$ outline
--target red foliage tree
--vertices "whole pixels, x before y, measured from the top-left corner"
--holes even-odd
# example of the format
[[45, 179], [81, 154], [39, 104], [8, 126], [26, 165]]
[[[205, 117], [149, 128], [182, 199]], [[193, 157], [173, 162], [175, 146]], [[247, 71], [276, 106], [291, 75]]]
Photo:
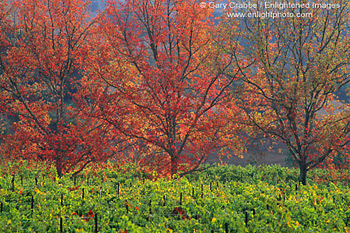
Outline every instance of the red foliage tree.
[[[94, 45], [95, 53], [91, 59], [89, 71], [92, 78], [98, 78], [98, 83], [92, 81], [90, 86], [103, 91], [94, 94], [94, 107], [86, 111], [113, 127], [114, 134], [123, 134], [129, 142], [134, 144], [135, 153], [133, 158], [137, 157], [140, 164], [149, 165], [162, 174], [174, 174], [180, 171], [186, 172], [195, 170], [205, 160], [211, 151], [231, 145], [239, 154], [243, 149], [243, 144], [239, 137], [240, 127], [228, 118], [225, 105], [229, 90], [236, 78], [222, 74], [232, 64], [233, 56], [221, 56], [220, 47], [215, 44], [216, 27], [209, 18], [212, 14], [212, 10], [200, 8], [196, 1], [129, 0], [124, 2], [108, 1], [105, 17], [101, 22], [97, 35], [101, 40]], [[231, 107], [231, 117], [239, 117], [238, 113]], [[241, 48], [236, 46], [238, 52]]]
[[[77, 92], [82, 86], [82, 80], [83, 71], [81, 65], [89, 52], [88, 40], [93, 21], [89, 22], [88, 3], [80, 0], [17, 0], [9, 2], [9, 6], [0, 6], [7, 10], [2, 9], [0, 14], [7, 12], [6, 18], [6, 27], [2, 23], [0, 38], [0, 60], [1, 78], [0, 82], [1, 98], [9, 100], [6, 111], [19, 119], [11, 125], [14, 133], [6, 136], [5, 141], [2, 146], [3, 152], [13, 159], [19, 158], [48, 161], [55, 165], [59, 176], [71, 171], [78, 172], [91, 162], [105, 160], [110, 154], [105, 149], [107, 134], [106, 128], [97, 121], [84, 117], [77, 107]], [[0, 15], [0, 21], [4, 22], [4, 16]]]

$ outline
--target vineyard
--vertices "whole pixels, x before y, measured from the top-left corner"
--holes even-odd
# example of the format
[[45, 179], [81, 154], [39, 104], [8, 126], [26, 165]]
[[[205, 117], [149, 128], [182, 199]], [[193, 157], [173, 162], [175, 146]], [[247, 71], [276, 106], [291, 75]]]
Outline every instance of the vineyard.
[[1, 204], [0, 227], [8, 232], [346, 232], [350, 231], [350, 195], [345, 174], [336, 173], [320, 169], [309, 172], [313, 180], [308, 180], [309, 185], [303, 186], [298, 183], [298, 171], [294, 169], [282, 168], [278, 166], [243, 167], [230, 165], [230, 166], [213, 167], [201, 173], [180, 178], [166, 179], [147, 179], [157, 174], [143, 174], [130, 166], [129, 171], [117, 172], [112, 165], [98, 171], [88, 170], [81, 176], [73, 178], [68, 175], [58, 178], [53, 170], [38, 169], [33, 171], [23, 166], [21, 170], [14, 175], [10, 173], [8, 167], [2, 167], [2, 175], [0, 179], [0, 200]]

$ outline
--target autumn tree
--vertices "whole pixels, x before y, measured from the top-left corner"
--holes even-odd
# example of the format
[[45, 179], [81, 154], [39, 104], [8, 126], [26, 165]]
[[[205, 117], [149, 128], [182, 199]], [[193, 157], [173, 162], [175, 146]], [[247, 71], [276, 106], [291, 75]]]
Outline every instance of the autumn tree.
[[[243, 149], [243, 142], [238, 136], [240, 129], [237, 124], [228, 122], [223, 105], [227, 100], [229, 89], [236, 78], [234, 74], [230, 77], [223, 75], [227, 67], [232, 66], [233, 56], [222, 56], [214, 42], [216, 28], [210, 19], [212, 10], [200, 8], [196, 1], [152, 0], [129, 0], [121, 2], [108, 1], [104, 20], [100, 22], [99, 34], [100, 42], [94, 46], [97, 60], [90, 59], [93, 66], [89, 70], [91, 76], [98, 78], [98, 85], [105, 90], [95, 97], [96, 108], [89, 110], [96, 118], [102, 119], [109, 125], [114, 127], [115, 134], [121, 133], [135, 145], [136, 155], [140, 164], [150, 166], [161, 174], [175, 174], [180, 171], [184, 173], [198, 169], [199, 165], [204, 162], [211, 151], [230, 146], [240, 153]], [[233, 117], [238, 117], [237, 112], [231, 111]], [[228, 125], [232, 127], [230, 131], [224, 127]], [[238, 52], [240, 47], [236, 46]]]
[[[7, 31], [8, 17], [7, 4], [6, 2], [2, 1], [0, 3], [0, 32], [4, 32], [5, 33], [0, 33], [0, 53], [3, 54], [7, 45], [6, 41], [5, 32]], [[2, 142], [5, 130], [4, 131], [5, 126], [5, 122], [3, 114], [5, 112], [6, 102], [6, 98], [2, 91], [1, 93], [0, 91], [0, 146]], [[0, 66], [0, 82], [2, 79], [3, 71]]]
[[[349, 82], [349, 50], [350, 46], [349, 25], [349, 7], [346, 2], [335, 0], [334, 7], [329, 9], [317, 7], [301, 8], [273, 9], [274, 13], [288, 13], [295, 17], [281, 17], [277, 18], [267, 17], [244, 18], [241, 22], [241, 28], [245, 30], [240, 39], [245, 42], [245, 59], [254, 66], [248, 71], [240, 70], [242, 77], [241, 87], [244, 94], [238, 104], [249, 120], [247, 124], [251, 126], [253, 132], [260, 132], [284, 143], [300, 168], [300, 180], [305, 186], [307, 171], [326, 161], [331, 162], [335, 155], [348, 149], [349, 141], [349, 111], [348, 104], [338, 102], [335, 95], [336, 91]], [[234, 50], [227, 49], [227, 54], [235, 54]], [[321, 1], [314, 1], [318, 4], [325, 4]], [[307, 3], [305, 0], [299, 3]], [[234, 55], [237, 59], [240, 55]]]
[[19, 118], [17, 122], [13, 122], [12, 129], [14, 133], [5, 137], [5, 142], [2, 146], [2, 151], [13, 159], [20, 158], [47, 161], [55, 166], [60, 177], [67, 172], [79, 172], [87, 165], [92, 162], [104, 160], [110, 155], [105, 149], [105, 141], [108, 136], [107, 129], [96, 120], [92, 120], [80, 114], [76, 101], [76, 92], [81, 88], [84, 71], [81, 65], [89, 51], [88, 41], [93, 23], [89, 17], [89, 3], [81, 0], [16, 0], [7, 2], [7, 6], [1, 5], [6, 11], [1, 10], [1, 14], [8, 13], [4, 19], [0, 16], [2, 23], [6, 18], [6, 27], [1, 23], [0, 46], [0, 63], [1, 77], [0, 82], [1, 98], [7, 99], [6, 112]]

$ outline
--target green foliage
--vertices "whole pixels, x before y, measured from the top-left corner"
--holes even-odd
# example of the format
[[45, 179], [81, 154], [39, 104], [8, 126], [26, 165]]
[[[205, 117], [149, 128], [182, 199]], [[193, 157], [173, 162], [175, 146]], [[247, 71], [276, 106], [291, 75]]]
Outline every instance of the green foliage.
[[[316, 184], [317, 179], [307, 181], [311, 185], [298, 186], [298, 170], [285, 168], [278, 166], [229, 166], [213, 167], [199, 174], [193, 174], [182, 178], [150, 180], [130, 167], [128, 172], [117, 172], [110, 166], [99, 171], [88, 170], [83, 176], [73, 178], [68, 174], [59, 179], [53, 170], [28, 170], [25, 165], [14, 177], [6, 171], [6, 167], [1, 167], [2, 175], [0, 179], [0, 201], [2, 205], [0, 216], [0, 228], [10, 232], [60, 232], [60, 218], [62, 218], [63, 232], [94, 232], [96, 214], [99, 232], [170, 232], [207, 232], [211, 230], [218, 232], [225, 232], [225, 227], [234, 232], [344, 232], [350, 230], [347, 226], [350, 220], [350, 193], [347, 184], [335, 180], [326, 184]], [[317, 169], [311, 172], [310, 177], [333, 178], [327, 170]], [[33, 210], [31, 206], [33, 196]]]

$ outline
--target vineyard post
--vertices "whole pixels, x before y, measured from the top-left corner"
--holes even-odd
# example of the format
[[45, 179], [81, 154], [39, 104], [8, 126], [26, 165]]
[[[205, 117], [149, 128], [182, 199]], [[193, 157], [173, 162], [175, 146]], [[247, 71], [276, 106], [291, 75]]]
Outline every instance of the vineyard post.
[[228, 233], [229, 232], [228, 229], [228, 223], [226, 221], [225, 226], [225, 232]]
[[102, 198], [102, 187], [100, 185], [100, 198]]
[[13, 175], [12, 182], [12, 192], [14, 192], [14, 185], [15, 179], [15, 175]]
[[97, 213], [95, 213], [95, 233], [99, 232], [98, 231], [98, 220]]
[[203, 198], [203, 184], [201, 184], [201, 198]]
[[35, 178], [35, 185], [37, 186], [38, 181], [36, 176]]
[[21, 184], [23, 187], [23, 175], [20, 176], [21, 180]]
[[210, 190], [212, 193], [212, 182], [210, 182]]
[[194, 195], [194, 187], [192, 187], [192, 197], [195, 198]]
[[152, 201], [150, 199], [149, 204], [149, 214], [151, 215], [152, 214], [151, 203]]
[[247, 227], [248, 223], [248, 219], [249, 221], [248, 217], [248, 213], [249, 212], [245, 211], [245, 223]]
[[84, 199], [84, 188], [82, 188], [82, 199]]
[[163, 206], [167, 205], [166, 204], [165, 195], [163, 195]]
[[60, 233], [64, 232], [63, 231], [63, 220], [61, 216], [60, 218]]
[[[60, 219], [60, 232], [62, 233], [63, 231], [63, 220], [61, 215]], [[61, 194], [61, 203], [60, 201], [61, 207], [64, 206], [63, 205], [63, 194]], [[62, 215], [62, 208], [61, 208], [61, 213]]]
[[33, 212], [34, 202], [34, 198], [32, 194], [31, 199], [31, 213], [33, 217]]
[[182, 204], [182, 192], [180, 192], [180, 207]]

